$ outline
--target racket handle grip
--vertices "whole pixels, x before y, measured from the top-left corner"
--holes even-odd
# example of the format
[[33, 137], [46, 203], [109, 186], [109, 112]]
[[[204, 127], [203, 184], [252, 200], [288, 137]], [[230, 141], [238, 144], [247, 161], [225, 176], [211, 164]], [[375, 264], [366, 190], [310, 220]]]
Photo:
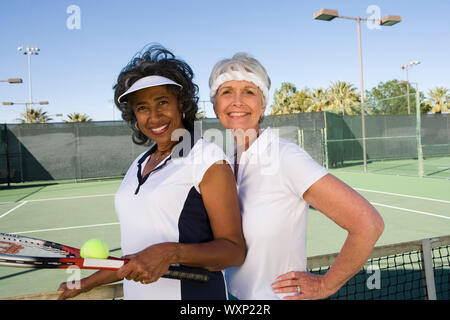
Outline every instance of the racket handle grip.
[[208, 282], [210, 277], [206, 270], [205, 269], [205, 273], [198, 272], [192, 271], [183, 271], [184, 268], [178, 267], [169, 267], [169, 269], [163, 276], [163, 277], [168, 278], [182, 280], [191, 280], [201, 282]]
[[[180, 266], [169, 266], [168, 271], [161, 277], [180, 280], [190, 280], [204, 283], [208, 282], [210, 278], [208, 270], [199, 271], [195, 270], [190, 270], [192, 269]], [[115, 260], [123, 260], [125, 265], [129, 260], [125, 259], [110, 257]]]

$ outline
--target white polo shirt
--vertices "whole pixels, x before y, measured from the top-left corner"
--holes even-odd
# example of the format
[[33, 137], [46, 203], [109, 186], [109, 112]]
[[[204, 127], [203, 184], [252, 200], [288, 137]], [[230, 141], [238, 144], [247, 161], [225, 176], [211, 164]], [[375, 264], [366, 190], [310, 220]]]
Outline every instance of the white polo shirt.
[[318, 164], [299, 146], [279, 137], [271, 128], [266, 128], [249, 148], [241, 156], [237, 178], [238, 190], [241, 207], [243, 230], [247, 247], [247, 255], [243, 265], [227, 269], [226, 274], [227, 284], [229, 292], [239, 299], [279, 299], [283, 296], [274, 293], [271, 286], [278, 276], [290, 271], [306, 271], [306, 236], [307, 216], [309, 205], [302, 197], [305, 191], [320, 178], [327, 174], [327, 170]]
[[[211, 241], [214, 239], [207, 212], [204, 206], [199, 187], [205, 173], [209, 167], [218, 161], [227, 159], [222, 150], [215, 144], [200, 138], [196, 142], [192, 139], [182, 148], [178, 148], [181, 144], [176, 145], [171, 153], [153, 170], [145, 177], [141, 179], [141, 173], [151, 155], [156, 149], [156, 145], [148, 151], [143, 153], [133, 162], [125, 176], [115, 196], [115, 209], [120, 222], [121, 240], [122, 251], [124, 255], [136, 253], [154, 244], [165, 242], [196, 243]], [[206, 283], [200, 283], [188, 280], [178, 280], [162, 278], [153, 283], [145, 285], [124, 279], [124, 299], [157, 299], [161, 300], [182, 299], [227, 299], [226, 285], [223, 272], [210, 272], [210, 281]], [[194, 270], [203, 270], [198, 268], [190, 268]]]

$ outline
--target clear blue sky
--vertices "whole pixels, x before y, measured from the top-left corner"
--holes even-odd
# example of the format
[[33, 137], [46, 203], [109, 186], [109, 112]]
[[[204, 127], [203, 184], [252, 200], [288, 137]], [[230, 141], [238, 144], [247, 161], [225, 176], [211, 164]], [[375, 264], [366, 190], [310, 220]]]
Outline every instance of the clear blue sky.
[[[450, 88], [450, 0], [399, 0], [381, 1], [349, 0], [345, 1], [259, 0], [126, 0], [0, 0], [0, 80], [19, 76], [25, 80], [23, 84], [0, 83], [0, 101], [27, 102], [28, 97], [27, 58], [16, 50], [21, 45], [31, 45], [40, 47], [40, 55], [31, 58], [33, 101], [50, 101], [44, 108], [49, 114], [78, 112], [85, 113], [95, 120], [120, 120], [119, 112], [112, 109], [113, 86], [119, 72], [136, 52], [149, 42], [159, 42], [189, 63], [195, 72], [195, 80], [200, 89], [200, 100], [209, 100], [208, 76], [217, 59], [228, 57], [239, 51], [246, 51], [261, 61], [272, 79], [271, 100], [276, 89], [280, 88], [282, 82], [291, 82], [299, 88], [327, 87], [331, 81], [341, 80], [350, 82], [360, 89], [356, 22], [340, 19], [327, 22], [313, 20], [313, 13], [320, 8], [337, 9], [340, 15], [368, 18], [367, 8], [372, 5], [379, 6], [382, 16], [389, 14], [402, 16], [403, 21], [397, 25], [372, 29], [362, 22], [363, 65], [365, 89], [370, 89], [382, 81], [406, 78], [400, 66], [415, 59], [422, 63], [409, 70], [409, 81], [418, 82], [421, 90], [427, 93], [429, 89], [439, 86]], [[1, 106], [0, 122], [14, 123], [24, 109], [24, 105]], [[80, 29], [67, 29], [66, 22], [71, 15], [65, 12], [70, 5], [78, 5], [81, 11]], [[213, 117], [212, 107], [208, 102], [205, 106], [208, 117]]]

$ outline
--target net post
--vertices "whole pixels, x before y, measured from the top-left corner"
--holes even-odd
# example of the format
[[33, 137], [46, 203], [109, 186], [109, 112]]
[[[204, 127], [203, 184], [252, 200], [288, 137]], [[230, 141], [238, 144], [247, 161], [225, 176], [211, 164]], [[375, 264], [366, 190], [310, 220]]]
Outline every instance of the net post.
[[431, 241], [430, 239], [422, 239], [422, 253], [424, 265], [424, 269], [426, 284], [428, 300], [437, 300], [436, 292], [434, 274], [432, 258], [432, 254]]

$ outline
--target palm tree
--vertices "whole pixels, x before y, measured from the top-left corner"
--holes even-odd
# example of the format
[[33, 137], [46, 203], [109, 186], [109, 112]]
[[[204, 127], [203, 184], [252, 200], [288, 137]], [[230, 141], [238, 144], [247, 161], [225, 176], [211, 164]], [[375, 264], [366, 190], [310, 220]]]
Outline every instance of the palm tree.
[[68, 122], [89, 122], [93, 120], [86, 114], [83, 114], [75, 112], [68, 115], [69, 121], [65, 120], [63, 121]]
[[20, 123], [45, 123], [52, 120], [52, 118], [47, 117], [47, 112], [42, 110], [42, 108], [35, 109], [32, 107], [26, 109], [24, 113], [20, 115], [24, 118], [18, 118], [16, 119], [22, 122]]
[[328, 107], [330, 100], [329, 101], [329, 96], [328, 89], [324, 89], [320, 87], [321, 88], [315, 88], [309, 95], [305, 100], [305, 104], [307, 107], [306, 112], [311, 112], [324, 111]]
[[342, 112], [342, 115], [348, 114], [352, 115], [356, 114], [356, 110], [360, 101], [359, 94], [354, 86], [350, 83], [343, 81], [338, 81], [336, 82], [332, 82], [329, 88], [329, 95], [330, 103], [326, 110], [331, 112], [338, 113]]
[[270, 115], [275, 115], [293, 113], [291, 109], [292, 96], [297, 92], [295, 85], [287, 82], [288, 83], [282, 83], [280, 89], [275, 91], [274, 98], [273, 97], [274, 103], [270, 106], [271, 110]]
[[436, 87], [436, 88], [429, 90], [428, 95], [429, 95], [429, 99], [427, 99], [426, 103], [432, 114], [433, 113], [449, 112], [450, 106], [450, 98], [449, 89], [447, 89], [443, 87]]

